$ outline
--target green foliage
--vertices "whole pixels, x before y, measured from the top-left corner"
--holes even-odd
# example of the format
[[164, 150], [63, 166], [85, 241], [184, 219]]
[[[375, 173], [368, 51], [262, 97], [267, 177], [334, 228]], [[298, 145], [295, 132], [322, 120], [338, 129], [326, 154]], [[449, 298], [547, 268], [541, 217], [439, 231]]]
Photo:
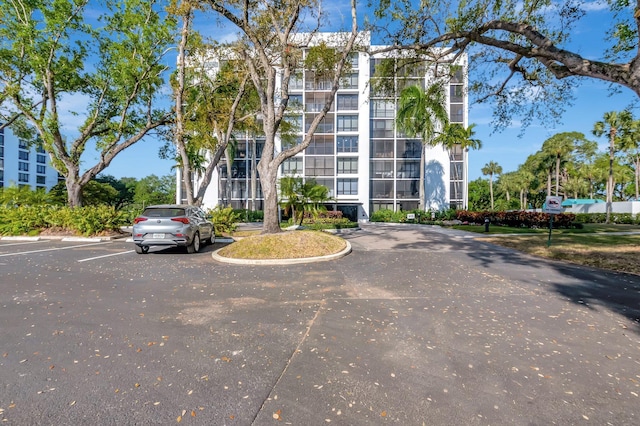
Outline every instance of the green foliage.
[[155, 175], [151, 175], [139, 180], [135, 186], [133, 200], [136, 204], [145, 205], [143, 206], [158, 204], [168, 204], [175, 202], [175, 176], [171, 175], [160, 177]]
[[36, 206], [0, 207], [0, 235], [36, 235], [47, 229], [52, 229], [71, 232], [75, 234], [87, 236], [102, 234], [106, 232], [117, 231], [122, 226], [129, 225], [135, 216], [133, 211], [123, 210], [118, 210], [110, 206], [90, 206], [74, 208], [63, 206], [46, 206], [38, 205]]
[[[640, 225], [640, 215], [635, 215], [628, 213], [612, 213], [610, 220], [611, 223], [616, 224], [627, 224]], [[606, 213], [578, 213], [577, 212], [575, 222], [585, 224], [590, 223], [606, 223]]]
[[0, 205], [9, 207], [27, 205], [33, 206], [50, 204], [54, 203], [53, 197], [43, 189], [32, 190], [27, 186], [20, 187], [12, 186], [0, 188]]
[[[456, 212], [456, 218], [464, 223], [477, 224], [483, 224], [488, 217], [492, 226], [502, 226], [532, 228], [543, 228], [549, 226], [550, 219], [550, 215], [546, 213], [521, 211], [484, 211], [476, 212], [460, 210]], [[570, 228], [576, 219], [576, 215], [570, 213], [554, 214], [554, 227], [559, 228]]]
[[264, 212], [260, 210], [253, 211], [248, 209], [234, 209], [234, 212], [238, 214], [241, 219], [248, 223], [255, 222], [262, 222], [264, 216]]
[[233, 207], [221, 207], [219, 206], [207, 212], [207, 214], [211, 216], [215, 229], [215, 235], [221, 235], [231, 233], [237, 229], [237, 225], [241, 220], [241, 215], [238, 211], [234, 211]]

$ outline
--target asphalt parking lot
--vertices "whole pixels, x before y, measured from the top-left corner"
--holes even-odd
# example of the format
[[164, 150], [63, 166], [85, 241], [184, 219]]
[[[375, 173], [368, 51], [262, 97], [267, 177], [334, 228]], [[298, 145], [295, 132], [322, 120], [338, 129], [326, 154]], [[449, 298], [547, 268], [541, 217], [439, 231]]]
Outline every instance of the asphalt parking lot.
[[260, 425], [277, 424], [310, 425], [444, 424], [467, 425], [597, 424], [630, 425], [640, 424], [640, 276], [610, 273], [538, 259], [480, 242], [463, 234], [425, 227], [370, 225], [344, 235], [352, 244], [353, 253], [337, 261], [285, 266], [248, 266], [216, 263], [210, 256], [219, 243], [191, 256], [179, 250], [152, 248], [148, 255], [137, 255], [127, 241], [0, 241], [0, 419], [9, 425], [148, 425], [153, 424]]

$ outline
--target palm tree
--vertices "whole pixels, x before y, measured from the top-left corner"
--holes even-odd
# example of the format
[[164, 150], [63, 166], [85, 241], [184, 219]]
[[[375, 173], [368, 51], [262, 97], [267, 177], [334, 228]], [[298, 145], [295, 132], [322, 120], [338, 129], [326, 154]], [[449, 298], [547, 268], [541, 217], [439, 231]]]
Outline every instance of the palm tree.
[[398, 128], [409, 137], [420, 137], [422, 141], [419, 180], [419, 208], [425, 211], [425, 145], [436, 145], [435, 139], [438, 128], [444, 128], [448, 123], [448, 116], [445, 93], [441, 84], [432, 84], [425, 90], [417, 86], [409, 86], [403, 89], [400, 95], [396, 120]]
[[493, 181], [493, 177], [502, 173], [502, 168], [497, 162], [491, 161], [485, 165], [481, 170], [484, 176], [489, 175], [490, 177], [489, 181], [490, 191], [490, 198], [491, 210], [494, 210], [494, 204]]
[[562, 163], [568, 161], [570, 154], [575, 150], [577, 140], [578, 141], [584, 140], [584, 134], [577, 132], [562, 132], [564, 133], [559, 133], [546, 140], [543, 144], [542, 151], [547, 154], [555, 160], [555, 195], [558, 196], [560, 187], [560, 172]]
[[632, 114], [626, 110], [621, 112], [608, 112], [604, 114], [604, 120], [596, 122], [593, 130], [593, 134], [599, 137], [605, 135], [609, 138], [609, 168], [606, 192], [606, 223], [609, 224], [611, 215], [614, 186], [614, 173], [615, 145], [620, 133], [620, 137], [629, 132], [632, 122]]

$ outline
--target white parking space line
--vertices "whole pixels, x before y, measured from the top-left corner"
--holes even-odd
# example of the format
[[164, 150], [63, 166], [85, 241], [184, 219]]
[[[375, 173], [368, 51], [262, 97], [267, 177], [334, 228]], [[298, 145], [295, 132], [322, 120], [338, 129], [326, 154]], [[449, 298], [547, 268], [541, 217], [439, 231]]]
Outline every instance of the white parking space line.
[[105, 242], [86, 244], [76, 245], [64, 247], [59, 247], [44, 249], [28, 251], [19, 252], [3, 254], [0, 254], [0, 257], [4, 257], [22, 255], [37, 253], [51, 251], [65, 250], [75, 248], [91, 246], [110, 243], [110, 240]]
[[78, 262], [82, 262], [100, 259], [109, 257], [114, 256], [130, 253], [134, 252], [134, 250], [128, 250], [128, 251], [116, 253], [100, 256], [90, 258], [82, 259], [78, 260]]
[[0, 247], [5, 247], [19, 245], [38, 244], [38, 243], [43, 244], [41, 243], [45, 242], [49, 240], [42, 240], [38, 241], [24, 241], [11, 243], [5, 244], [0, 244]]

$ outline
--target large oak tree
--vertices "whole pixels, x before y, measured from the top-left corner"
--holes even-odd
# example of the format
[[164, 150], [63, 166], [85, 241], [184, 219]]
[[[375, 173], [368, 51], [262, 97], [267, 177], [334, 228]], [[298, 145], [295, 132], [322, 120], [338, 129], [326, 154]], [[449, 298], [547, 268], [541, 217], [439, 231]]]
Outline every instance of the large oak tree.
[[[53, 165], [64, 177], [68, 195], [68, 204], [73, 207], [82, 205], [82, 188], [111, 163], [115, 156], [171, 120], [170, 113], [157, 108], [157, 99], [165, 82], [164, 73], [168, 68], [164, 56], [174, 41], [175, 22], [165, 16], [161, 5], [149, 0], [15, 0], [0, 2], [0, 126], [24, 124], [21, 128], [34, 130], [38, 141], [49, 155]], [[98, 154], [94, 164], [90, 164], [89, 154], [94, 149]], [[104, 11], [99, 18], [95, 18], [95, 10]]]

